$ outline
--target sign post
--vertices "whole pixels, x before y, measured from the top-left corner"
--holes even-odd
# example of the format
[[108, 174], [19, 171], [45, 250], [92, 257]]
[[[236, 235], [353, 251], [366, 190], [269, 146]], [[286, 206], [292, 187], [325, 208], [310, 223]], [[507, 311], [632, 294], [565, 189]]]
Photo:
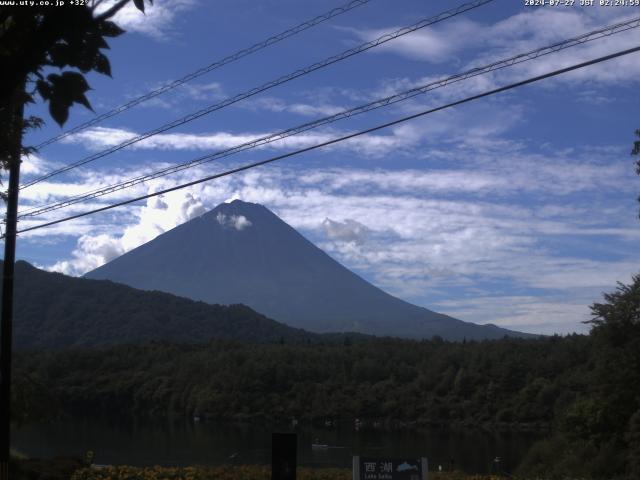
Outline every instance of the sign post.
[[271, 480], [296, 480], [297, 452], [297, 435], [294, 433], [272, 433], [272, 471]]
[[419, 458], [378, 458], [353, 456], [353, 480], [427, 480], [428, 468], [428, 463], [427, 458], [423, 457]]

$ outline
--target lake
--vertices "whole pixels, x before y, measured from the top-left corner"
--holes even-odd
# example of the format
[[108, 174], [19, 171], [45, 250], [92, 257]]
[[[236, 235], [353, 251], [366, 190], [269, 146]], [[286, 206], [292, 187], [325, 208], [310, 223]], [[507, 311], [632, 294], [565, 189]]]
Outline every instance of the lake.
[[[225, 424], [209, 422], [130, 420], [114, 421], [84, 418], [60, 420], [48, 423], [24, 425], [13, 429], [12, 447], [31, 457], [82, 456], [88, 450], [95, 451], [95, 463], [102, 464], [159, 465], [172, 466], [233, 464], [270, 464], [271, 432], [276, 431], [294, 431], [289, 428], [277, 428], [244, 424]], [[540, 434], [522, 433], [492, 433], [470, 430], [408, 430], [356, 429], [351, 425], [339, 425], [333, 428], [297, 427], [298, 441], [298, 463], [303, 466], [326, 467], [351, 467], [352, 455], [399, 457], [427, 457], [432, 471], [440, 465], [446, 470], [452, 458], [456, 468], [471, 473], [490, 473], [496, 470], [495, 458], [500, 457], [499, 470], [511, 473], [534, 442], [540, 438]], [[330, 447], [325, 449], [312, 449], [311, 445], [317, 441]]]

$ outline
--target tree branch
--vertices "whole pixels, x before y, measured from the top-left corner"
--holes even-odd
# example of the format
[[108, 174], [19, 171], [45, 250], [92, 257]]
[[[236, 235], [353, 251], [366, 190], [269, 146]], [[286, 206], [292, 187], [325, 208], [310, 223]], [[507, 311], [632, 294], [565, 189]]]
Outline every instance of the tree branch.
[[130, 0], [119, 0], [116, 4], [101, 14], [96, 17], [96, 20], [100, 21], [105, 20], [110, 18], [120, 11]]
[[95, 10], [99, 5], [103, 3], [104, 0], [93, 0], [91, 8], [93, 12]]

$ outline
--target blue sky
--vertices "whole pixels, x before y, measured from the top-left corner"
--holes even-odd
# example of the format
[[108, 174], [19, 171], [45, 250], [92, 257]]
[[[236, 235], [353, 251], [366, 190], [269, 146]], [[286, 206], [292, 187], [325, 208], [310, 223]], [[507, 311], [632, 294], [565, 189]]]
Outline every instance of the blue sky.
[[[640, 188], [630, 151], [638, 121], [638, 84], [640, 80], [640, 53], [428, 116], [342, 144], [130, 206], [22, 235], [18, 242], [18, 257], [45, 268], [78, 276], [227, 200], [238, 198], [264, 204], [338, 260], [382, 288], [402, 298], [461, 319], [539, 333], [587, 332], [588, 306], [639, 270], [637, 247], [640, 235], [636, 197]], [[549, 44], [640, 14], [640, 7], [524, 7], [522, 2], [497, 0], [478, 9], [411, 34], [244, 101], [22, 191], [21, 208], [40, 205], [234, 145], [486, 63]], [[90, 100], [97, 114], [341, 4], [337, 1], [249, 0], [156, 0], [145, 17], [131, 7], [117, 18], [128, 33], [110, 42], [113, 79], [91, 74]], [[186, 114], [252, 88], [371, 39], [458, 5], [453, 1], [371, 0], [368, 4], [207, 75], [84, 132], [47, 147], [24, 162], [23, 181], [35, 177]], [[23, 227], [152, 191], [351, 132], [549, 70], [640, 44], [637, 29], [434, 91], [402, 103], [209, 164], [21, 223]], [[38, 104], [30, 112], [47, 118], [47, 126], [26, 139], [33, 145], [61, 131]], [[94, 114], [80, 107], [73, 109], [67, 128], [91, 118]]]

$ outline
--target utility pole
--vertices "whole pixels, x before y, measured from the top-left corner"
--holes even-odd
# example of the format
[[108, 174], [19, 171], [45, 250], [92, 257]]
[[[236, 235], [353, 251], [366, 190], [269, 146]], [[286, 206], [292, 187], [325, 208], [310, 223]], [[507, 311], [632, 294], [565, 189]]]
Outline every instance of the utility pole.
[[2, 303], [0, 323], [0, 480], [8, 480], [9, 476], [10, 440], [10, 423], [12, 338], [14, 279], [19, 181], [22, 145], [23, 120], [23, 102], [19, 101], [15, 110], [15, 116], [3, 127], [10, 130], [8, 137], [11, 143], [11, 154], [8, 159], [9, 181], [7, 196], [7, 205], [2, 290]]
[[13, 305], [14, 277], [16, 238], [20, 159], [12, 159], [9, 169], [9, 182], [3, 269], [2, 296], [2, 304], [0, 328], [0, 473], [0, 480], [8, 480], [8, 466], [10, 451], [10, 417], [11, 383], [12, 335]]

